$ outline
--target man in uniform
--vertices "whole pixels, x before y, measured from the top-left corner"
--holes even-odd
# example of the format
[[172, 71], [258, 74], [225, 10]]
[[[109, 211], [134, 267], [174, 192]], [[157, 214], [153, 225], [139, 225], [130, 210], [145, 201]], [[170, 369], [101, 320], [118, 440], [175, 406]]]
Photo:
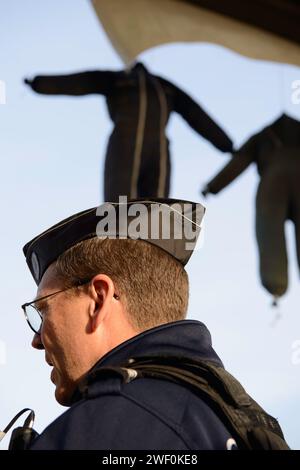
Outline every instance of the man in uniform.
[[[165, 380], [163, 376], [145, 375], [138, 376], [134, 366], [145, 357], [155, 360], [173, 360], [203, 361], [212, 365], [215, 382], [224, 369], [220, 359], [212, 347], [210, 334], [205, 325], [198, 321], [185, 319], [188, 305], [188, 277], [184, 267], [191, 255], [198, 237], [204, 209], [200, 204], [184, 201], [159, 199], [115, 204], [109, 203], [74, 215], [48, 229], [25, 245], [24, 250], [29, 268], [38, 286], [37, 299], [22, 306], [28, 322], [34, 333], [32, 347], [45, 351], [45, 360], [52, 369], [51, 376], [57, 401], [70, 408], [48, 426], [31, 444], [32, 450], [72, 449], [121, 450], [136, 449], [175, 450], [227, 449], [234, 444], [231, 433], [209, 403], [191, 389], [178, 381]], [[249, 399], [245, 400], [242, 390], [235, 383], [234, 389], [249, 408]], [[226, 380], [226, 391], [230, 390], [230, 381]]]
[[[142, 201], [145, 209], [141, 225], [152, 227], [143, 239], [133, 239], [132, 229], [135, 218], [131, 216], [135, 203], [105, 205], [75, 215], [63, 221], [36, 237], [24, 247], [27, 262], [38, 287], [37, 296], [34, 302], [23, 305], [30, 326], [35, 332], [31, 346], [45, 351], [45, 359], [51, 368], [51, 379], [56, 388], [55, 393], [57, 402], [70, 408], [52, 423], [33, 443], [32, 449], [226, 449], [226, 442], [232, 437], [220, 420], [207, 404], [185, 387], [168, 381], [146, 378], [123, 383], [119, 376], [97, 377], [101, 368], [121, 365], [132, 357], [170, 354], [208, 359], [221, 366], [221, 361], [213, 349], [209, 332], [203, 324], [194, 320], [185, 320], [188, 302], [188, 277], [184, 267], [191, 254], [200, 230], [200, 224], [204, 211], [200, 204], [188, 204], [188, 211], [180, 211], [185, 202], [173, 200]], [[158, 237], [154, 232], [153, 209], [164, 210], [172, 225], [170, 238], [164, 237], [160, 226]], [[107, 214], [114, 216], [115, 238], [107, 237], [101, 231], [106, 221]], [[185, 228], [185, 233], [194, 228], [193, 240], [183, 237], [175, 239], [174, 234], [178, 228]], [[124, 227], [132, 231], [124, 237]], [[119, 216], [123, 209], [123, 221]]]

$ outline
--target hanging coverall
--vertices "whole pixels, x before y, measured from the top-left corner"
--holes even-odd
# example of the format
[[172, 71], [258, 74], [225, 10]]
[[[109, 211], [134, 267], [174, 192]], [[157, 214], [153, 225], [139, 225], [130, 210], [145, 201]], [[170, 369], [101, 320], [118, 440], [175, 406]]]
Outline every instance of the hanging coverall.
[[225, 167], [205, 186], [203, 194], [211, 193], [215, 194], [227, 186], [253, 162], [257, 164], [258, 171], [261, 178], [257, 191], [256, 202], [256, 234], [259, 252], [260, 272], [262, 284], [275, 298], [281, 296], [286, 292], [288, 285], [288, 262], [284, 226], [286, 221], [290, 220], [294, 223], [295, 229], [298, 263], [300, 269], [300, 121], [283, 114], [277, 120], [249, 139], [239, 150], [234, 153], [233, 157]]
[[36, 92], [44, 94], [60, 95], [70, 95], [103, 94], [106, 98], [109, 114], [114, 124], [114, 129], [109, 139], [105, 161], [104, 180], [104, 193], [105, 201], [117, 201], [120, 194], [130, 198], [143, 197], [168, 197], [170, 185], [170, 169], [169, 142], [165, 134], [165, 130], [171, 110], [179, 113], [195, 131], [211, 142], [214, 146], [223, 152], [232, 152], [232, 142], [222, 129], [211, 119], [193, 99], [173, 84], [162, 78], [150, 74], [142, 64], [138, 63], [128, 71], [115, 72], [111, 71], [92, 71], [61, 76], [37, 76], [32, 81], [24, 80]]

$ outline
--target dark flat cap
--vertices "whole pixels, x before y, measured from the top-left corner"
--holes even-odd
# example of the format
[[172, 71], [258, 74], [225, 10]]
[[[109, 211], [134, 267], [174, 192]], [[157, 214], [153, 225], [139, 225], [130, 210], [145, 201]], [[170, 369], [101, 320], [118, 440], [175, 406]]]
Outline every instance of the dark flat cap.
[[23, 249], [27, 263], [36, 283], [39, 284], [43, 275], [48, 267], [64, 252], [79, 242], [95, 237], [104, 238], [124, 238], [144, 240], [164, 250], [180, 262], [185, 265], [191, 256], [201, 229], [201, 223], [205, 210], [201, 204], [188, 201], [173, 199], [156, 199], [146, 200], [142, 199], [128, 200], [125, 196], [120, 198], [120, 203], [105, 203], [97, 207], [80, 212], [58, 223], [42, 233], [26, 244]]

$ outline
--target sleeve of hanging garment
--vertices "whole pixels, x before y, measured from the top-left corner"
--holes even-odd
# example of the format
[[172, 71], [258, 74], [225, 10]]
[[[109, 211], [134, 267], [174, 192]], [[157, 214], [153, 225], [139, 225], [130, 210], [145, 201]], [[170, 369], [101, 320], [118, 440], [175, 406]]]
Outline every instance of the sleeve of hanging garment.
[[233, 148], [233, 143], [229, 136], [221, 129], [217, 123], [213, 121], [207, 113], [187, 94], [182, 90], [172, 84], [170, 84], [172, 88], [174, 104], [174, 111], [178, 113], [183, 117], [193, 130], [200, 134], [222, 152], [232, 152]]
[[105, 71], [88, 71], [84, 72], [66, 75], [55, 75], [51, 76], [41, 75], [36, 76], [32, 81], [25, 79], [25, 83], [31, 86], [32, 89], [37, 93], [53, 95], [72, 95], [77, 96], [96, 93], [105, 95], [109, 93], [114, 80], [115, 72]]
[[232, 157], [224, 168], [210, 181], [206, 184], [205, 189], [205, 194], [209, 193], [216, 194], [223, 189], [228, 185], [236, 178], [256, 159], [257, 137], [253, 135], [238, 151], [234, 152]]

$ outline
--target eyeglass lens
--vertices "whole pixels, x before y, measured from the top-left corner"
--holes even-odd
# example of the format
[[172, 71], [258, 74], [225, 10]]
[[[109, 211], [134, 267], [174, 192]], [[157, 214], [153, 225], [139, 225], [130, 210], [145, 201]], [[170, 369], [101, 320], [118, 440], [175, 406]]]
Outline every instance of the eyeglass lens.
[[30, 326], [34, 332], [38, 333], [41, 327], [42, 321], [42, 319], [40, 315], [36, 309], [31, 305], [30, 305], [26, 307], [26, 314], [27, 320]]

